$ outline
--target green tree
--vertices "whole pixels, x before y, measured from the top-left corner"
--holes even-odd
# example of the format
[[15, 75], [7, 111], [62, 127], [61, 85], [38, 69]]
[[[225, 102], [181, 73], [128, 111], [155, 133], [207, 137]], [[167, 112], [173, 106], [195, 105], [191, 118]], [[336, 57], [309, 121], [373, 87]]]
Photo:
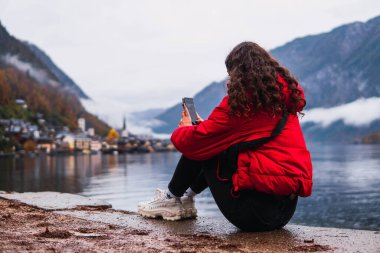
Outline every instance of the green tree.
[[12, 144], [9, 138], [5, 136], [5, 132], [3, 127], [0, 126], [0, 151], [6, 152], [10, 152], [12, 149]]

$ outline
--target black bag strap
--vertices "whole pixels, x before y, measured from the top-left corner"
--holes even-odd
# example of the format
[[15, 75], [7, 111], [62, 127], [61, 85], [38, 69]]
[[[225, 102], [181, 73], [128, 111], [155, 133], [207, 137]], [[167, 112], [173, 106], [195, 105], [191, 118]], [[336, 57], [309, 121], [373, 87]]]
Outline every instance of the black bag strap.
[[287, 113], [282, 116], [269, 137], [265, 137], [250, 141], [233, 144], [238, 146], [238, 152], [242, 151], [251, 150], [255, 149], [263, 145], [278, 136], [284, 128], [288, 119], [288, 115]]
[[271, 134], [269, 137], [265, 137], [245, 142], [243, 142], [237, 143], [233, 145], [226, 150], [223, 155], [225, 155], [227, 159], [228, 166], [232, 173], [237, 169], [237, 161], [239, 152], [256, 149], [278, 136], [284, 128], [287, 122], [289, 116], [288, 113], [284, 113], [277, 124], [276, 125]]

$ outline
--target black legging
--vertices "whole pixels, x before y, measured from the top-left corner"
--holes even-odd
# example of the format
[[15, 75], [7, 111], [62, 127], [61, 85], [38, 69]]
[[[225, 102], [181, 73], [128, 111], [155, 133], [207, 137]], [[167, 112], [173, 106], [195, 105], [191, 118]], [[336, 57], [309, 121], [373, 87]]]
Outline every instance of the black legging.
[[168, 186], [169, 190], [175, 195], [179, 197], [183, 195], [186, 190], [190, 187], [194, 192], [199, 193], [209, 187], [215, 201], [223, 215], [234, 225], [242, 230], [249, 231], [267, 231], [281, 228], [287, 224], [293, 215], [295, 211], [297, 203], [297, 197], [293, 198], [286, 196], [278, 196], [250, 190], [239, 191], [239, 195], [231, 194], [232, 185], [231, 180], [225, 181], [219, 181], [216, 175], [217, 171], [217, 158], [204, 161], [195, 161], [182, 156], [178, 164], [171, 180]]

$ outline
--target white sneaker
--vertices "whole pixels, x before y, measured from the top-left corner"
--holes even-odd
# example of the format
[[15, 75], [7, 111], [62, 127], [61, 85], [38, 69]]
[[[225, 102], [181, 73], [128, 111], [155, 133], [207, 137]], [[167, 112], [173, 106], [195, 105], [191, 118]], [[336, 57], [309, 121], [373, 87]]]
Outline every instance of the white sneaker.
[[157, 188], [155, 192], [155, 194], [153, 200], [151, 200], [140, 202], [138, 204], [138, 212], [155, 199], [157, 198], [161, 198], [165, 196], [166, 191], [158, 188]]
[[182, 205], [184, 209], [183, 218], [196, 218], [197, 216], [197, 210], [195, 207], [194, 201], [193, 197], [186, 196], [182, 196], [181, 199]]
[[163, 219], [172, 221], [179, 220], [182, 218], [184, 211], [182, 204], [179, 198], [167, 198], [165, 191], [157, 188], [153, 200], [145, 202], [140, 202], [138, 205], [138, 213], [145, 217], [151, 218], [162, 217]]

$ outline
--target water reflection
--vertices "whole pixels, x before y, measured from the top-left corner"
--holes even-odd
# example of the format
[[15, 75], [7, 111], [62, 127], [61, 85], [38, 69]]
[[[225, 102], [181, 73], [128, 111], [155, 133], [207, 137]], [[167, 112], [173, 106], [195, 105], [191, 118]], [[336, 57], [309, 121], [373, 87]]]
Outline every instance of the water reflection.
[[[136, 210], [137, 203], [142, 200], [149, 199], [156, 187], [166, 188], [180, 155], [179, 153], [156, 153], [154, 154], [124, 155], [96, 155], [60, 156], [52, 157], [48, 156], [15, 158], [0, 158], [0, 190], [11, 190], [20, 192], [31, 191], [56, 191], [82, 194], [87, 196], [91, 196], [108, 201], [117, 209]], [[314, 169], [314, 188], [312, 197], [305, 199], [300, 199], [298, 208], [292, 222], [300, 224], [320, 226], [355, 228], [380, 230], [380, 174], [380, 146], [342, 145], [311, 145], [310, 149], [312, 154]], [[196, 198], [200, 216], [216, 217], [221, 216], [208, 190]]]
[[22, 158], [0, 158], [0, 189], [5, 190], [9, 190], [21, 192], [30, 191], [57, 191], [73, 193], [81, 192], [89, 181], [91, 177], [102, 173], [101, 156], [58, 156], [54, 157], [46, 156], [32, 157], [26, 156]]

